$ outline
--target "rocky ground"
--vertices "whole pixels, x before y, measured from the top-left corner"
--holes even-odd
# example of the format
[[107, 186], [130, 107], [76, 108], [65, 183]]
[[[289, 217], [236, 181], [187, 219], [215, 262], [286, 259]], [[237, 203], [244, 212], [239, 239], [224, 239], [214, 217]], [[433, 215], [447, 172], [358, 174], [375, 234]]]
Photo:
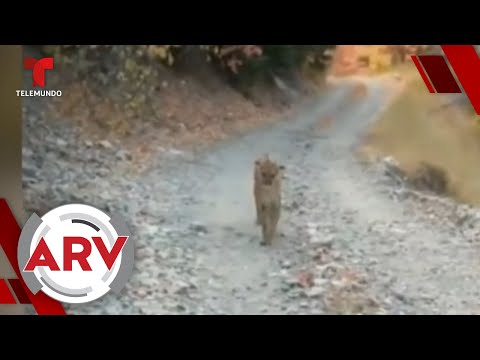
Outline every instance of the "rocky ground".
[[[352, 96], [357, 85], [350, 80], [334, 82], [327, 92], [297, 114], [275, 124], [217, 144], [199, 153], [157, 148], [145, 173], [130, 172], [132, 154], [117, 143], [106, 139], [94, 141], [83, 138], [80, 130], [65, 123], [53, 125], [28, 102], [25, 107], [24, 185], [28, 210], [42, 214], [55, 206], [75, 201], [93, 205], [111, 213], [117, 213], [127, 220], [137, 246], [135, 272], [121, 295], [109, 294], [94, 303], [66, 307], [69, 314], [402, 314], [477, 313], [480, 305], [479, 288], [476, 282], [478, 211], [435, 196], [410, 190], [385, 173], [385, 164], [381, 162], [366, 166], [355, 157], [354, 150], [364, 132], [402, 86], [397, 79], [383, 78], [365, 79], [366, 91], [361, 97]], [[278, 240], [273, 247], [260, 247], [260, 229], [254, 225], [254, 210], [251, 185], [253, 160], [259, 155], [267, 152], [285, 166], [284, 205]]]

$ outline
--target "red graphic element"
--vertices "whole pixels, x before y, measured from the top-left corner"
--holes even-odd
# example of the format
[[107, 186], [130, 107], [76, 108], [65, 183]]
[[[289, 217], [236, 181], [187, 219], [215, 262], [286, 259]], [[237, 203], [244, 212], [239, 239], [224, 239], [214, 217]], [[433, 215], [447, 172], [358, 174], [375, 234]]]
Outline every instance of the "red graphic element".
[[37, 266], [47, 266], [53, 271], [60, 271], [60, 269], [43, 237], [42, 237], [39, 242], [33, 253], [29, 259], [25, 267], [24, 271], [34, 271]]
[[4, 279], [0, 279], [0, 304], [17, 304], [17, 303], [10, 290], [7, 284], [7, 280], [10, 287], [18, 300], [18, 304], [31, 304], [31, 303], [19, 280], [17, 279], [10, 279], [6, 280]]
[[5, 280], [4, 279], [0, 279], [0, 304], [16, 304], [16, 301], [9, 288]]
[[43, 87], [45, 86], [45, 70], [49, 70], [53, 69], [54, 63], [53, 58], [49, 57], [50, 58], [44, 58], [38, 59], [32, 58], [24, 58], [24, 69], [32, 70], [32, 82], [34, 87], [38, 86]]
[[[64, 271], [72, 271], [73, 261], [76, 260], [80, 266], [83, 271], [92, 271], [92, 269], [88, 262], [87, 258], [91, 253], [92, 248], [91, 244], [88, 239], [81, 237], [64, 237], [64, 255], [63, 253], [64, 261]], [[82, 251], [75, 253], [73, 251], [73, 244], [82, 245]]]
[[101, 237], [92, 237], [93, 240], [99, 252], [107, 267], [110, 272], [113, 266], [128, 238], [128, 236], [119, 236], [116, 241], [110, 252], [109, 253]]
[[66, 315], [65, 311], [61, 303], [51, 298], [41, 291], [34, 295], [28, 288], [20, 274], [17, 256], [17, 250], [19, 238], [21, 230], [5, 200], [6, 199], [0, 199], [0, 226], [1, 230], [0, 237], [0, 245], [3, 249], [8, 259], [16, 273], [19, 281], [34, 308], [39, 315]]
[[477, 114], [480, 115], [480, 59], [473, 46], [474, 45], [442, 45], [441, 47], [445, 54], [451, 66], [463, 88]]
[[19, 280], [17, 279], [8, 279], [8, 281], [20, 304], [31, 304], [31, 303]]
[[[477, 114], [480, 115], [480, 59], [473, 45], [440, 45], [453, 71], [470, 101]], [[438, 93], [460, 93], [462, 91], [444, 59], [440, 60], [438, 55], [430, 55], [426, 56], [411, 56], [414, 63], [430, 93], [436, 92], [430, 82], [432, 81]], [[425, 69], [425, 72], [420, 64], [419, 57]]]
[[461, 93], [461, 90], [457, 83], [448, 66], [445, 60], [444, 56], [438, 55], [436, 56], [419, 56], [419, 59], [430, 79], [437, 93]]
[[435, 91], [421, 65], [417, 57], [418, 56], [411, 56], [411, 57], [416, 67], [422, 78], [430, 93], [434, 93]]

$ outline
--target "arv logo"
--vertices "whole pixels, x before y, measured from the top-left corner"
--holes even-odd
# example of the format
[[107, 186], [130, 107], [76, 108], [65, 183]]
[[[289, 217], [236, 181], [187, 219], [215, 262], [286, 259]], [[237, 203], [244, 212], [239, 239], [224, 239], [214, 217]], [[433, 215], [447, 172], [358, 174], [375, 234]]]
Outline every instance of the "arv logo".
[[19, 240], [18, 251], [18, 264], [25, 283], [32, 293], [36, 294], [41, 290], [47, 295], [59, 301], [67, 303], [84, 303], [92, 301], [101, 297], [111, 290], [119, 292], [127, 282], [133, 270], [134, 260], [134, 245], [125, 224], [117, 218], [111, 218], [101, 211], [90, 206], [79, 204], [70, 204], [53, 209], [41, 218], [34, 214], [29, 219], [23, 229]]
[[[63, 237], [64, 242], [63, 253], [63, 261], [64, 265], [62, 270], [59, 266], [43, 237], [41, 239], [27, 263], [24, 270], [26, 272], [33, 272], [38, 266], [47, 267], [52, 271], [73, 271], [73, 260], [77, 261], [83, 271], [93, 271], [87, 259], [92, 252], [92, 246], [88, 239], [81, 237], [69, 237]], [[120, 236], [117, 239], [110, 253], [105, 246], [102, 237], [91, 237], [108, 269], [111, 270], [114, 263], [128, 238], [127, 236]], [[82, 251], [73, 253], [73, 244], [82, 246]]]

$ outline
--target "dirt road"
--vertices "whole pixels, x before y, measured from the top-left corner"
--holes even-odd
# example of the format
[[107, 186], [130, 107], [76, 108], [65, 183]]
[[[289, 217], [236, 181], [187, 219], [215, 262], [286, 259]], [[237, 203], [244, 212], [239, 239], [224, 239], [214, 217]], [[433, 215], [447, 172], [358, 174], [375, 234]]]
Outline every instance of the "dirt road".
[[[42, 144], [29, 135], [25, 150], [26, 194], [32, 205], [40, 198], [50, 207], [72, 201], [83, 201], [121, 215], [128, 220], [137, 245], [136, 269], [130, 282], [120, 295], [111, 294], [91, 304], [67, 307], [69, 312], [77, 314], [310, 314], [337, 313], [477, 313], [480, 300], [476, 276], [478, 265], [475, 243], [465, 239], [471, 235], [456, 231], [442, 218], [445, 211], [425, 215], [425, 204], [406, 197], [400, 200], [391, 197], [394, 186], [384, 182], [383, 174], [375, 168], [363, 168], [352, 154], [363, 133], [400, 88], [396, 80], [384, 78], [366, 80], [368, 92], [364, 98], [351, 100], [352, 80], [339, 81], [314, 104], [305, 108], [298, 116], [235, 139], [230, 139], [200, 154], [160, 151], [149, 172], [140, 176], [128, 174], [123, 151], [115, 147], [87, 144], [76, 136], [75, 130], [67, 127], [48, 128], [35, 116], [27, 116], [28, 122]], [[252, 165], [255, 157], [267, 153], [287, 167], [284, 188], [284, 206], [280, 227], [281, 236], [273, 247], [260, 247], [260, 229], [254, 225], [254, 209], [252, 193]], [[331, 126], [320, 126], [324, 117], [332, 117]], [[446, 206], [456, 211], [457, 205]], [[50, 146], [48, 151], [39, 147]]]

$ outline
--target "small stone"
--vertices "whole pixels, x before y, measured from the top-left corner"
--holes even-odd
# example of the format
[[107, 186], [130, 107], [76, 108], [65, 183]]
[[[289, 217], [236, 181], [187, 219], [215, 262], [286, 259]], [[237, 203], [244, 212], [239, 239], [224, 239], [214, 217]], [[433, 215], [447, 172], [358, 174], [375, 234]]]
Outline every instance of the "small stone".
[[168, 254], [167, 251], [163, 251], [157, 250], [156, 253], [156, 255], [159, 259], [164, 260], [168, 258]]
[[89, 147], [89, 148], [93, 146], [93, 142], [89, 140], [86, 140], [85, 142], [85, 146]]
[[119, 150], [115, 155], [116, 159], [119, 160], [123, 161], [127, 160], [128, 161], [132, 160], [132, 156], [131, 155], [128, 151], [124, 150]]
[[329, 283], [329, 281], [325, 279], [319, 278], [315, 278], [313, 281], [315, 287], [320, 287], [324, 286]]
[[381, 307], [374, 313], [377, 315], [387, 315], [388, 313], [388, 312], [385, 308]]
[[66, 147], [68, 144], [68, 142], [62, 139], [57, 139], [56, 142], [59, 147]]
[[38, 170], [36, 169], [28, 168], [24, 168], [23, 170], [23, 174], [27, 177], [32, 178], [36, 178], [37, 173], [38, 175]]
[[307, 228], [307, 232], [312, 239], [315, 238], [316, 234], [317, 234], [317, 230], [314, 228]]
[[175, 289], [174, 293], [179, 294], [184, 294], [188, 291], [189, 287], [190, 287], [188, 283], [181, 281], [177, 281], [175, 284], [176, 291]]
[[137, 297], [141, 299], [146, 297], [147, 296], [147, 292], [146, 289], [139, 288], [136, 292]]
[[143, 229], [146, 235], [149, 236], [157, 235], [161, 232], [166, 233], [166, 229], [162, 229], [160, 230], [158, 226], [145, 224], [144, 226], [143, 224]]
[[190, 225], [190, 230], [194, 231], [198, 233], [204, 233], [204, 234], [208, 233], [208, 230], [206, 226], [199, 223], [194, 223]]
[[380, 307], [380, 304], [378, 300], [372, 297], [368, 297], [366, 300], [367, 306], [371, 307], [372, 308], [376, 308]]
[[186, 310], [186, 307], [185, 306], [181, 304], [177, 304], [176, 307], [177, 310], [183, 312], [187, 311]]
[[298, 202], [294, 201], [290, 204], [292, 205], [290, 206], [292, 210], [297, 210], [300, 206]]
[[176, 149], [169, 149], [168, 152], [171, 155], [179, 156], [184, 154], [184, 152], [180, 150]]
[[281, 288], [280, 288], [282, 292], [287, 293], [292, 292], [290, 291], [294, 288], [294, 284], [284, 283], [286, 284], [282, 284]]
[[331, 255], [333, 259], [333, 260], [338, 261], [342, 260], [342, 258], [343, 258], [341, 253], [337, 251], [335, 251], [331, 253]]
[[407, 232], [405, 231], [407, 230], [399, 228], [395, 227], [392, 227], [390, 230], [391, 232], [399, 234], [403, 234]]
[[102, 140], [97, 143], [102, 147], [106, 149], [111, 149], [113, 147], [111, 143], [107, 140]]
[[331, 279], [332, 278], [337, 274], [338, 270], [336, 266], [331, 265], [327, 265], [325, 266], [321, 266], [319, 270], [320, 270], [321, 276], [323, 278]]
[[393, 292], [393, 296], [398, 300], [404, 303], [408, 303], [409, 302], [406, 296], [405, 295], [398, 292]]
[[329, 234], [322, 236], [318, 235], [313, 237], [310, 239], [311, 243], [326, 247], [331, 247], [333, 244], [334, 239], [334, 235], [330, 234]]
[[26, 157], [29, 157], [34, 155], [34, 152], [30, 149], [23, 147], [22, 150], [22, 155]]
[[325, 292], [324, 288], [320, 286], [315, 286], [305, 291], [306, 296], [311, 298], [320, 296], [321, 295]]

